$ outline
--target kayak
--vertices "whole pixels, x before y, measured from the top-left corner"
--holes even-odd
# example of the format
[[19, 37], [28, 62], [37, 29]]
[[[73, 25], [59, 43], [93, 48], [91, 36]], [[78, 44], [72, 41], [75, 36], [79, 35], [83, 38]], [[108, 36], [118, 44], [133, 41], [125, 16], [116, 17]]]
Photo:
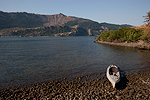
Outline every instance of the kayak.
[[110, 65], [107, 69], [106, 75], [108, 79], [112, 84], [113, 88], [115, 88], [116, 82], [117, 84], [120, 80], [120, 72], [117, 66], [113, 65]]

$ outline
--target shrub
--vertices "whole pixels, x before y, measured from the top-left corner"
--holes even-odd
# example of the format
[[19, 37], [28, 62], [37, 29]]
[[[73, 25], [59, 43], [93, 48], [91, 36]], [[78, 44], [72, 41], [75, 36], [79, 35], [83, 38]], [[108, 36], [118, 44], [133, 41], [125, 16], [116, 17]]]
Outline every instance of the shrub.
[[97, 39], [99, 40], [110, 41], [118, 41], [119, 42], [130, 41], [134, 42], [140, 39], [141, 33], [142, 31], [138, 29], [137, 30], [133, 28], [128, 28], [124, 27], [126, 28], [121, 28], [117, 30], [111, 31], [113, 30], [107, 31], [101, 32], [103, 33], [99, 36], [98, 37]]
[[150, 27], [149, 26], [145, 28], [142, 32], [143, 32], [140, 38], [142, 40], [146, 42], [150, 42]]

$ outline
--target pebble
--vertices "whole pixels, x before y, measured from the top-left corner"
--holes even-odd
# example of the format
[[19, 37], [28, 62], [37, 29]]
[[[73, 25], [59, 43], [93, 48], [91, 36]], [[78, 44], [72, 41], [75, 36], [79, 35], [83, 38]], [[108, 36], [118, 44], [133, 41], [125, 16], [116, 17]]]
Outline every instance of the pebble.
[[92, 100], [109, 99], [119, 100], [122, 99], [146, 99], [146, 100], [150, 99], [150, 95], [149, 93], [150, 88], [150, 84], [147, 84], [149, 80], [146, 78], [150, 76], [150, 71], [143, 73], [133, 73], [129, 75], [126, 75], [126, 81], [123, 81], [120, 86], [122, 87], [118, 88], [112, 88], [112, 86], [111, 84], [106, 77], [106, 75], [102, 75], [101, 73], [95, 74], [93, 74], [97, 77], [93, 79], [90, 77], [95, 77], [91, 75], [88, 75], [79, 77], [75, 77], [77, 78], [70, 80], [65, 79], [67, 78], [62, 78], [65, 80], [60, 81], [56, 80], [43, 83], [37, 83], [33, 85], [30, 87], [15, 88], [11, 88], [0, 90], [0, 100], [7, 99], [22, 99], [26, 100], [31, 99], [35, 100], [39, 99], [48, 100], [84, 100], [89, 100], [94, 99]]
[[121, 99], [121, 96], [116, 95], [117, 100], [118, 99]]

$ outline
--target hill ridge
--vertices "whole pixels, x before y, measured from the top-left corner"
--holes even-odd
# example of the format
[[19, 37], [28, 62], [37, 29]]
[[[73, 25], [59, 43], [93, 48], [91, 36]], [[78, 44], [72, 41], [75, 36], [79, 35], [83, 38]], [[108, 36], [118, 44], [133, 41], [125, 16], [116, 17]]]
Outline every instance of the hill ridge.
[[22, 30], [22, 28], [26, 29], [29, 28], [33, 28], [33, 29], [41, 27], [59, 26], [63, 26], [65, 25], [69, 27], [76, 26], [81, 27], [77, 29], [86, 30], [83, 32], [91, 32], [87, 34], [89, 34], [93, 36], [97, 36], [102, 33], [101, 32], [109, 30], [113, 30], [117, 29], [121, 27], [131, 27], [131, 25], [120, 25], [105, 23], [99, 23], [95, 21], [89, 20], [91, 19], [87, 19], [71, 16], [67, 16], [61, 13], [58, 14], [48, 15], [37, 14], [24, 12], [6, 12], [0, 11], [0, 30], [1, 36], [4, 32], [3, 29], [14, 28], [18, 28], [18, 30]]

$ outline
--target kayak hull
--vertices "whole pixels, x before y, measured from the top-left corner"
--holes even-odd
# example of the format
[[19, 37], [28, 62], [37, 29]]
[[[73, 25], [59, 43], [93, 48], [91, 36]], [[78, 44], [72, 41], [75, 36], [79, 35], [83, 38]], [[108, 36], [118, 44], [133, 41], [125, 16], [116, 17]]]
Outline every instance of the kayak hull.
[[113, 65], [110, 65], [107, 69], [106, 75], [108, 79], [112, 84], [113, 88], [115, 88], [116, 82], [117, 84], [120, 80], [120, 72], [117, 66]]

